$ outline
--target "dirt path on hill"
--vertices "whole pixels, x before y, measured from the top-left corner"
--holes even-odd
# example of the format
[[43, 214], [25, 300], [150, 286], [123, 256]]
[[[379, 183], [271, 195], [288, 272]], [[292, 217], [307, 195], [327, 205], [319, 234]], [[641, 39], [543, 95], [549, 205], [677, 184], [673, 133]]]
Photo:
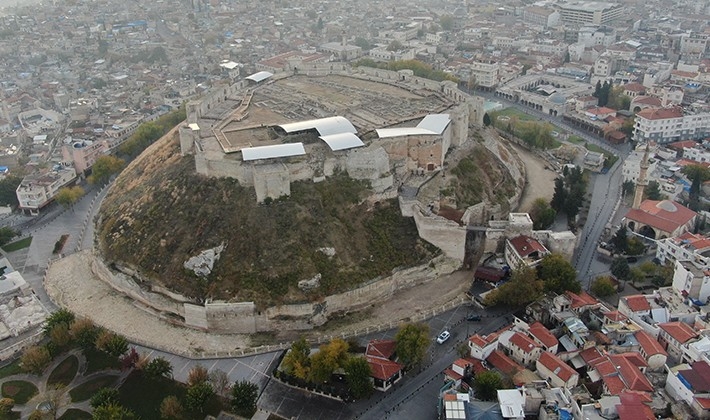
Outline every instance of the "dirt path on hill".
[[551, 200], [554, 193], [554, 181], [557, 176], [556, 172], [550, 169], [545, 169], [548, 165], [541, 157], [509, 142], [509, 144], [518, 154], [523, 161], [525, 165], [527, 177], [526, 184], [518, 208], [515, 212], [528, 212], [536, 199], [541, 197], [547, 200]]

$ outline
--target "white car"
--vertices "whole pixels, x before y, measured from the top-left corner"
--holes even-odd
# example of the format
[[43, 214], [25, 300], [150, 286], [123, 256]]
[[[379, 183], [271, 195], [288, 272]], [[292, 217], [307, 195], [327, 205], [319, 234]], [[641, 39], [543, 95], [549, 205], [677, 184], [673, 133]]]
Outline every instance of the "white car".
[[438, 344], [442, 344], [450, 338], [450, 332], [447, 330], [445, 330], [438, 336], [436, 341], [437, 341]]

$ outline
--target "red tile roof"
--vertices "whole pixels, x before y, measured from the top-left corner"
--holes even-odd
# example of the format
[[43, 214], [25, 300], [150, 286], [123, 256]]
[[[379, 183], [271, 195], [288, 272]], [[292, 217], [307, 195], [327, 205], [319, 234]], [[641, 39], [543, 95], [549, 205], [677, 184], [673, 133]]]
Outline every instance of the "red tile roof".
[[637, 362], [641, 359], [639, 353], [623, 353], [625, 354], [611, 355], [609, 357], [619, 373], [625, 384], [625, 388], [630, 390], [639, 391], [651, 392], [655, 389], [646, 377], [639, 369]]
[[695, 399], [701, 407], [705, 410], [710, 410], [710, 398], [700, 398], [696, 397]]
[[637, 117], [639, 117], [650, 120], [655, 120], [675, 118], [679, 118], [683, 116], [682, 108], [678, 107], [671, 108], [651, 109], [646, 109], [642, 110], [637, 113]]
[[581, 293], [576, 294], [568, 290], [566, 293], [569, 298], [570, 298], [571, 302], [571, 307], [573, 309], [582, 307], [595, 305], [600, 303], [599, 301], [584, 291], [579, 292]]
[[580, 357], [590, 366], [593, 362], [602, 357], [602, 355], [596, 347], [590, 347], [580, 352]]
[[378, 357], [386, 359], [390, 359], [394, 353], [396, 348], [396, 341], [392, 340], [371, 340], [368, 344], [366, 350], [366, 356]]
[[660, 354], [668, 356], [666, 352], [657, 340], [645, 331], [640, 329], [635, 335], [636, 339], [643, 350], [649, 357], [653, 355]]
[[618, 417], [619, 415], [619, 420], [655, 420], [655, 416], [652, 409], [648, 406], [643, 404], [638, 404], [630, 405], [622, 404], [616, 406]]
[[682, 322], [676, 322], [661, 323], [659, 326], [662, 329], [670, 336], [681, 344], [686, 342], [698, 335], [696, 331], [691, 327], [689, 325]]
[[547, 352], [543, 352], [538, 360], [540, 364], [544, 366], [566, 383], [576, 372], [573, 368], [568, 365], [557, 356]]
[[659, 98], [648, 96], [638, 96], [632, 100], [633, 105], [634, 104], [639, 104], [659, 107], [662, 106], [662, 102]]
[[710, 392], [710, 365], [704, 361], [700, 361], [692, 364], [690, 369], [679, 371], [678, 374], [682, 376], [687, 384], [691, 386], [692, 393], [706, 393]]
[[686, 148], [690, 148], [694, 147], [698, 145], [698, 143], [692, 140], [684, 140], [686, 141], [681, 141], [675, 142], [668, 144], [668, 147], [672, 149], [682, 151], [682, 149]]
[[644, 92], [646, 91], [646, 87], [641, 84], [635, 82], [631, 82], [624, 85], [623, 86], [624, 90], [634, 92]]
[[610, 311], [603, 314], [605, 318], [607, 318], [611, 320], [612, 321], [618, 322], [627, 320], [628, 318], [617, 310], [613, 311]]
[[625, 384], [619, 376], [605, 376], [601, 378], [603, 382], [606, 386], [608, 391], [611, 395], [617, 395], [625, 389]]
[[480, 335], [476, 334], [468, 338], [470, 339], [468, 340], [477, 346], [482, 348], [486, 346], [488, 343]]
[[391, 378], [397, 374], [397, 372], [401, 371], [404, 366], [400, 364], [387, 359], [382, 359], [382, 358], [366, 356], [366, 358], [370, 366], [371, 370], [371, 376], [375, 378], [380, 380], [385, 381]]
[[541, 343], [549, 349], [553, 347], [558, 344], [558, 340], [541, 322], [535, 322], [529, 325], [529, 332], [533, 337], [535, 339]]
[[696, 216], [695, 212], [675, 202], [668, 200], [659, 201], [649, 200], [645, 200], [639, 209], [631, 209], [626, 213], [626, 218], [633, 221], [647, 225], [665, 232], [672, 233], [677, 229], [691, 221]]
[[631, 311], [634, 312], [649, 311], [651, 308], [649, 303], [647, 299], [644, 295], [633, 295], [631, 296], [622, 297]]
[[445, 376], [454, 380], [459, 380], [463, 378], [463, 375], [460, 374], [456, 372], [450, 368], [446, 368], [443, 372]]
[[489, 364], [498, 370], [507, 375], [513, 376], [516, 373], [524, 369], [524, 368], [504, 354], [501, 350], [494, 350], [491, 354], [486, 360]]
[[516, 237], [509, 240], [511, 245], [520, 256], [524, 258], [531, 254], [535, 252], [545, 253], [548, 252], [547, 250], [540, 242], [533, 238], [525, 235], [520, 236]]
[[541, 346], [527, 336], [519, 332], [515, 332], [510, 338], [510, 342], [519, 348], [525, 353], [531, 353], [535, 349]]

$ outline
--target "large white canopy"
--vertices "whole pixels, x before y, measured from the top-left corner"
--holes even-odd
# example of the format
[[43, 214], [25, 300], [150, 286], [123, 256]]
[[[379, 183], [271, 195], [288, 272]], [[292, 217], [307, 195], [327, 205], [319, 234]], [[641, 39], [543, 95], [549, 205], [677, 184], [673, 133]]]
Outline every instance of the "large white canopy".
[[379, 138], [387, 138], [418, 135], [441, 135], [451, 122], [449, 114], [430, 114], [423, 118], [416, 127], [385, 128], [376, 130]]
[[265, 146], [245, 148], [241, 149], [243, 161], [247, 161], [284, 157], [303, 155], [305, 154], [303, 143], [288, 143], [286, 144], [281, 144]]
[[288, 133], [303, 131], [311, 129], [316, 129], [320, 136], [326, 136], [334, 134], [347, 133], [357, 133], [357, 131], [350, 121], [341, 116], [334, 116], [325, 118], [278, 125], [278, 126]]
[[261, 71], [246, 77], [247, 80], [250, 80], [258, 83], [269, 78], [273, 76], [273, 73], [272, 73], [265, 71]]
[[334, 151], [343, 150], [358, 147], [365, 146], [361, 139], [352, 133], [337, 133], [339, 134], [328, 135], [319, 137]]

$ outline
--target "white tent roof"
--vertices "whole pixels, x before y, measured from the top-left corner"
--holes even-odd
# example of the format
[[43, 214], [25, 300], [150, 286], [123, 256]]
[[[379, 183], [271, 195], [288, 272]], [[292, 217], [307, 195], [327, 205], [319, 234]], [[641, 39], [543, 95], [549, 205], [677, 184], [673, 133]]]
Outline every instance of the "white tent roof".
[[376, 129], [379, 138], [386, 138], [407, 136], [418, 135], [433, 135], [437, 134], [427, 129], [416, 127], [403, 127], [399, 128], [392, 128]]
[[334, 134], [347, 133], [356, 133], [357, 131], [350, 121], [341, 116], [332, 117], [278, 125], [281, 128], [288, 133], [302, 131], [312, 129], [316, 129], [320, 136], [326, 136]]
[[386, 138], [417, 135], [441, 135], [451, 122], [449, 114], [430, 114], [423, 118], [416, 127], [385, 128], [376, 130], [379, 138]]
[[260, 82], [273, 76], [273, 73], [272, 73], [265, 71], [261, 71], [246, 77], [246, 79], [256, 82]]
[[232, 70], [240, 66], [239, 63], [237, 63], [233, 61], [225, 61], [220, 64], [220, 66], [229, 70]]
[[241, 149], [243, 161], [247, 161], [284, 157], [303, 155], [305, 154], [303, 143], [286, 143], [288, 144], [283, 144], [246, 148]]
[[334, 151], [343, 150], [358, 147], [365, 146], [361, 139], [352, 133], [340, 133], [319, 137]]
[[441, 135], [447, 127], [451, 121], [449, 114], [432, 114], [425, 116], [423, 120], [416, 127], [429, 130], [439, 135]]

